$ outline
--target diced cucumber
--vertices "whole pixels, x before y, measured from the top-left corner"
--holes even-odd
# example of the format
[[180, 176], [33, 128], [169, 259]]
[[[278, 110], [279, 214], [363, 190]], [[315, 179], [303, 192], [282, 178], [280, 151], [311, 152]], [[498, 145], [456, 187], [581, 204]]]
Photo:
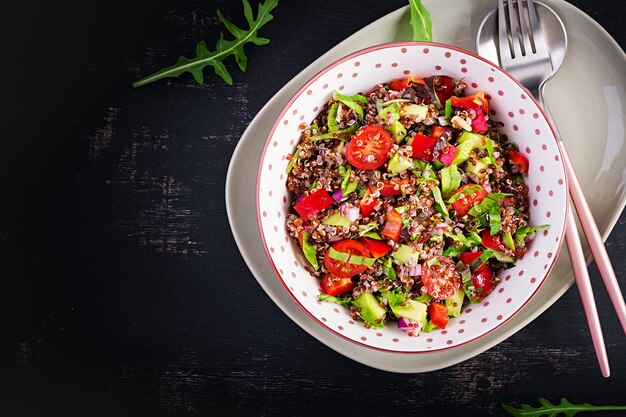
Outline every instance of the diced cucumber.
[[391, 306], [391, 308], [396, 317], [404, 317], [411, 320], [416, 322], [420, 322], [424, 323], [426, 319], [427, 313], [427, 305], [423, 303], [413, 300], [408, 300], [402, 305]]
[[511, 256], [505, 253], [497, 250], [493, 250], [494, 254], [493, 256], [499, 261], [501, 262], [508, 263], [512, 263], [516, 260]]
[[448, 315], [452, 317], [458, 317], [460, 314], [464, 299], [465, 295], [465, 292], [461, 287], [453, 296], [445, 300], [445, 304], [448, 310]]
[[412, 257], [417, 262], [419, 258], [419, 252], [415, 250], [410, 246], [405, 244], [401, 244], [399, 248], [392, 254], [396, 262], [400, 265], [407, 263]]
[[389, 126], [386, 127], [386, 129], [392, 136], [397, 144], [400, 144], [406, 136], [407, 132], [407, 130], [404, 126], [399, 120], [395, 120], [393, 124]]
[[465, 163], [464, 170], [467, 173], [471, 173], [475, 174], [479, 178], [483, 178], [488, 175], [487, 169], [491, 162], [490, 158], [484, 156], [484, 158], [470, 162], [468, 161]]
[[412, 158], [403, 158], [397, 151], [388, 162], [388, 170], [392, 172], [399, 173], [404, 171], [408, 169], [413, 169], [414, 165]]
[[424, 105], [412, 104], [401, 106], [400, 110], [400, 114], [404, 116], [409, 116], [418, 117], [424, 119], [427, 117], [428, 111], [428, 106]]
[[379, 302], [373, 294], [363, 292], [354, 302], [354, 304], [360, 307], [359, 316], [367, 323], [371, 325], [376, 326], [383, 324], [382, 322], [386, 313], [386, 309], [381, 306]]
[[328, 217], [324, 220], [321, 222], [326, 225], [335, 226], [348, 227], [352, 225], [352, 222], [347, 218], [343, 216], [338, 212], [335, 212]]

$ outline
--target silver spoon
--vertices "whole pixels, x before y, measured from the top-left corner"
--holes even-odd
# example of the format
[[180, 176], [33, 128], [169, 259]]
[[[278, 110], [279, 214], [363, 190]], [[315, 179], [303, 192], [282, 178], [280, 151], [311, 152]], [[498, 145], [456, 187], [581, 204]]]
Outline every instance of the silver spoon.
[[[546, 41], [544, 45], [537, 45], [537, 52], [541, 48], [547, 48], [551, 68], [533, 65], [535, 57], [530, 55], [524, 59], [520, 58], [513, 63], [506, 51], [498, 51], [499, 38], [498, 21], [495, 11], [487, 15], [480, 26], [476, 42], [478, 53], [493, 62], [504, 62], [503, 69], [507, 70], [527, 87], [543, 108], [559, 139], [559, 145], [568, 177], [570, 192], [597, 265], [612, 302], [616, 310], [622, 326], [626, 332], [626, 307], [609, 258], [596, 225], [573, 168], [566, 148], [558, 134], [550, 113], [544, 102], [543, 91], [545, 84], [561, 67], [567, 46], [567, 35], [562, 21], [550, 8], [534, 1], [539, 19], [539, 42]], [[566, 240], [577, 284], [602, 372], [605, 377], [609, 376], [610, 372], [600, 325], [585, 260], [572, 210], [568, 210]], [[505, 7], [501, 3], [500, 10]]]

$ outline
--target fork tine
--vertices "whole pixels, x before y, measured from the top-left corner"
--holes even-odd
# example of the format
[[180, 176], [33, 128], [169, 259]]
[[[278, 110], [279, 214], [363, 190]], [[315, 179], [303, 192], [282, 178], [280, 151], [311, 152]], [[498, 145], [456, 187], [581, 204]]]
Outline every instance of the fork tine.
[[[526, 0], [527, 8], [524, 7], [524, 0], [517, 0], [517, 7], [521, 36], [520, 41], [522, 53], [523, 57], [527, 54], [533, 53], [535, 52], [533, 38], [532, 28], [531, 31], [528, 30], [529, 26], [529, 21], [527, 9], [529, 11], [531, 5]], [[532, 3], [533, 8], [535, 3]]]
[[[510, 28], [507, 22], [508, 18], [506, 13], [504, 0], [498, 0], [498, 32], [499, 52], [501, 61], [507, 58], [515, 58], [514, 50], [513, 50], [511, 37]], [[508, 51], [508, 57], [506, 56]]]
[[530, 38], [532, 46], [533, 53], [536, 53], [538, 49], [547, 50], [547, 46], [541, 30], [540, 24], [535, 4], [533, 0], [527, 0], [529, 17], [531, 31], [530, 32]]
[[513, 59], [514, 58], [524, 54], [523, 51], [523, 44], [520, 31], [519, 24], [519, 17], [515, 10], [517, 5], [514, 1], [510, 0], [507, 3], [509, 21], [512, 52]]

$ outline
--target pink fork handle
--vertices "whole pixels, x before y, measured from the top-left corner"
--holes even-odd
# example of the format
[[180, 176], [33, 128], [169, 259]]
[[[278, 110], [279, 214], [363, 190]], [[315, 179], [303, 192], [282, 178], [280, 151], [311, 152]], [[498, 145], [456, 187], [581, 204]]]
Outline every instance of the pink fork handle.
[[577, 286], [582, 302], [590, 333], [600, 368], [604, 377], [609, 377], [610, 373], [609, 364], [604, 341], [592, 289], [584, 256], [571, 204], [569, 204], [567, 212], [566, 223], [566, 242]]
[[606, 288], [611, 301], [616, 311], [624, 332], [626, 333], [626, 305], [610, 260], [600, 234], [577, 177], [568, 153], [563, 142], [559, 141], [560, 150], [562, 154], [571, 196], [581, 224], [602, 279]]

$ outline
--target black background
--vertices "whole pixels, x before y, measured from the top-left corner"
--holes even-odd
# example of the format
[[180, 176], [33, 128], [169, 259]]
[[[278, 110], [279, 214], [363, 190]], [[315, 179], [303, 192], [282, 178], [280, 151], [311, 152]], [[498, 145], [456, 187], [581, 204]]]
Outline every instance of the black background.
[[[271, 22], [259, 32], [272, 41], [265, 47], [248, 46], [249, 68], [244, 74], [228, 59], [235, 85], [229, 86], [211, 74], [201, 86], [187, 76], [132, 90], [131, 81], [174, 62], [180, 53], [191, 56], [199, 39], [212, 46], [223, 28], [215, 15], [217, 7], [237, 24], [244, 24], [241, 2], [224, 0], [205, 2], [156, 0], [149, 2], [12, 2], [3, 9], [3, 66], [2, 203], [0, 207], [0, 314], [0, 414], [5, 415], [284, 415], [504, 415], [499, 403], [535, 403], [541, 395], [556, 402], [562, 395], [574, 402], [626, 405], [626, 340], [594, 267], [590, 268], [613, 374], [609, 380], [601, 378], [576, 289], [570, 289], [553, 307], [517, 334], [481, 355], [446, 369], [425, 374], [403, 375], [379, 371], [349, 360], [309, 336], [276, 307], [249, 272], [232, 238], [225, 211], [224, 186], [229, 159], [247, 124], [276, 91], [320, 55], [362, 27], [407, 3], [403, 1], [281, 1]], [[625, 14], [622, 0], [574, 0], [570, 1], [599, 22], [623, 47], [626, 43]], [[606, 244], [624, 288], [626, 221], [624, 213]]]

